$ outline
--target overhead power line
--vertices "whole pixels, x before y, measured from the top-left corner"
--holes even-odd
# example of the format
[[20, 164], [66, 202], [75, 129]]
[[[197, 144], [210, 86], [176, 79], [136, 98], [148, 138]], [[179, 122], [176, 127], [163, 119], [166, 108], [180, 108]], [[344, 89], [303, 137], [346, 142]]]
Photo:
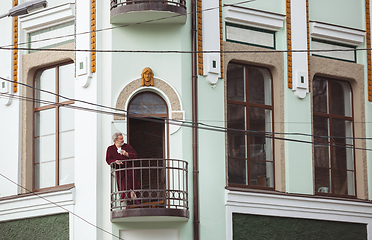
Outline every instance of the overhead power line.
[[225, 50], [220, 50], [222, 51], [216, 50], [197, 51], [177, 50], [106, 50], [98, 49], [94, 50], [88, 49], [72, 49], [50, 48], [25, 48], [17, 47], [19, 48], [11, 47], [0, 47], [0, 50], [14, 50], [37, 51], [42, 51], [65, 52], [86, 52], [109, 53], [146, 53], [161, 54], [165, 53], [167, 54], [171, 53], [176, 54], [180, 54], [203, 53], [226, 53], [233, 54], [248, 53], [246, 54], [253, 53], [285, 53], [289, 52], [294, 53], [304, 53], [311, 52], [309, 53], [326, 52], [342, 52], [365, 51], [372, 50], [372, 48], [348, 49], [321, 49], [313, 50], [309, 49], [289, 50]]
[[[83, 110], [94, 111], [98, 113], [102, 113], [107, 114], [125, 116], [131, 115], [132, 118], [144, 117], [150, 117], [153, 119], [145, 119], [148, 121], [159, 121], [163, 122], [166, 120], [168, 124], [182, 125], [188, 127], [195, 127], [199, 129], [220, 132], [231, 132], [244, 134], [246, 135], [262, 137], [281, 140], [294, 142], [316, 144], [316, 145], [331, 146], [349, 148], [360, 150], [372, 151], [372, 149], [362, 148], [357, 147], [348, 145], [330, 144], [329, 142], [325, 143], [314, 142], [312, 141], [300, 140], [289, 138], [277, 137], [273, 135], [299, 135], [309, 137], [332, 138], [334, 137], [330, 136], [322, 136], [309, 134], [299, 133], [287, 133], [267, 132], [247, 130], [228, 128], [216, 126], [199, 122], [190, 122], [166, 118], [162, 118], [135, 113], [131, 113], [125, 110], [115, 108], [93, 103], [81, 100], [70, 98], [48, 91], [41, 89], [22, 83], [17, 83], [19, 84], [40, 91], [51, 94], [70, 101], [78, 102], [88, 104], [96, 107], [100, 107], [115, 111], [117, 112], [109, 112], [100, 110], [92, 109], [81, 107], [76, 106], [76, 110], [77, 109]], [[355, 139], [372, 140], [371, 138], [338, 137], [336, 138], [341, 139]], [[42, 100], [30, 98], [26, 98], [23, 100], [34, 101], [44, 101], [46, 100]], [[66, 106], [56, 102], [46, 101], [46, 102], [57, 105]], [[23, 99], [23, 96], [13, 95], [9, 95], [6, 97], [17, 96], [21, 99]], [[6, 81], [13, 82], [11, 80], [0, 77], [0, 78]], [[75, 106], [67, 106], [74, 109]], [[117, 113], [122, 112], [124, 113]]]
[[[67, 100], [70, 101], [78, 102], [91, 105], [96, 107], [100, 107], [111, 110], [113, 110], [116, 112], [105, 112], [101, 110], [96, 110], [108, 114], [122, 116], [126, 116], [131, 115], [134, 119], [136, 116], [141, 117], [150, 117], [155, 119], [171, 121], [177, 125], [184, 124], [198, 125], [202, 125], [208, 128], [215, 128], [227, 130], [231, 130], [235, 132], [237, 131], [241, 132], [242, 130], [238, 129], [226, 128], [208, 124], [201, 122], [184, 121], [175, 119], [162, 118], [154, 116], [145, 115], [137, 113], [132, 113], [126, 110], [110, 107], [73, 98], [66, 97], [56, 93], [38, 88], [19, 82], [16, 83], [35, 90], [43, 92], [54, 95]], [[269, 134], [292, 135], [299, 135], [311, 137], [332, 138], [332, 136], [324, 136], [308, 134], [300, 133], [287, 133], [271, 132], [267, 132], [248, 130], [243, 130], [248, 133], [257, 134]], [[29, 100], [31, 101], [64, 106], [66, 105], [56, 102], [39, 99], [31, 98], [27, 98], [24, 100]], [[372, 140], [372, 138], [366, 138], [344, 137], [347, 139], [353, 139]], [[19, 95], [7, 94], [7, 97], [14, 97]], [[4, 78], [0, 77], [2, 79], [9, 82], [13, 82], [14, 81]], [[73, 107], [84, 109], [84, 107], [79, 107], [75, 106]], [[26, 97], [20, 96], [18, 96], [24, 98]], [[93, 108], [89, 110], [94, 110]]]

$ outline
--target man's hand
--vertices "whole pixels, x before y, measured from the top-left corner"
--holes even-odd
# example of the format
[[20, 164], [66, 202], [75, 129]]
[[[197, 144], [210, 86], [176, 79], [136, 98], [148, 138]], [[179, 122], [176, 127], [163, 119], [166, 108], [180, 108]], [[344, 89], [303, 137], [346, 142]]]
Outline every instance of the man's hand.
[[121, 165], [124, 163], [120, 160], [116, 160], [115, 163]]
[[125, 150], [121, 150], [121, 154], [127, 157], [129, 157], [128, 151], [127, 153]]

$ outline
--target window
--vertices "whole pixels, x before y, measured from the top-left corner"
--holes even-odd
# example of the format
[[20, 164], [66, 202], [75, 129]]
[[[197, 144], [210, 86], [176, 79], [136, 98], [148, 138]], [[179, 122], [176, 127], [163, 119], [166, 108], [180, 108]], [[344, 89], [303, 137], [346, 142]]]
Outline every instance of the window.
[[[37, 90], [34, 90], [34, 96], [36, 100], [34, 104], [34, 189], [39, 189], [74, 183], [74, 131], [75, 127], [74, 120], [74, 109], [68, 108], [73, 102], [57, 96]], [[38, 71], [36, 75], [34, 87], [62, 95], [70, 98], [74, 97], [74, 64], [66, 64]]]
[[315, 182], [315, 193], [320, 194], [345, 195], [355, 196], [355, 179], [354, 152], [353, 148], [354, 144], [353, 135], [353, 122], [352, 93], [349, 83], [341, 81], [336, 81], [316, 76], [313, 80], [313, 112], [314, 146]]
[[[227, 70], [227, 126], [230, 130], [227, 135], [228, 139], [228, 182], [229, 186], [257, 187], [262, 188], [274, 188], [274, 175], [273, 142], [271, 136], [273, 121], [272, 110], [272, 84], [270, 72], [264, 68], [243, 65], [235, 63], [229, 63]], [[233, 132], [231, 129], [237, 129]]]

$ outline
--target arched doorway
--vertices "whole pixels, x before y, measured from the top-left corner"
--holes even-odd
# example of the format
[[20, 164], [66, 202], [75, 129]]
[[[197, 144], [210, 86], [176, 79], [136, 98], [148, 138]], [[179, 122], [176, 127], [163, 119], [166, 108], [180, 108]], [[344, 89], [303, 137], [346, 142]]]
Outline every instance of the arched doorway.
[[[166, 133], [168, 132], [165, 120], [168, 116], [168, 112], [167, 105], [161, 97], [152, 92], [143, 92], [136, 95], [130, 102], [128, 108], [128, 143], [137, 151], [138, 159], [150, 159], [147, 161], [143, 161], [137, 162], [138, 166], [141, 170], [136, 172], [140, 189], [165, 189], [166, 185], [165, 160], [166, 156], [167, 142]], [[152, 192], [150, 196], [147, 192], [142, 195], [141, 204], [157, 205], [159, 207], [163, 206], [165, 197], [164, 192], [158, 193]], [[156, 201], [153, 202], [155, 196]]]
[[128, 106], [129, 115], [128, 116], [128, 143], [138, 152], [138, 158], [166, 158], [167, 144], [166, 131], [167, 133], [166, 122], [162, 118], [168, 118], [168, 109], [166, 103], [160, 96], [153, 92], [143, 92], [136, 95], [130, 102]]

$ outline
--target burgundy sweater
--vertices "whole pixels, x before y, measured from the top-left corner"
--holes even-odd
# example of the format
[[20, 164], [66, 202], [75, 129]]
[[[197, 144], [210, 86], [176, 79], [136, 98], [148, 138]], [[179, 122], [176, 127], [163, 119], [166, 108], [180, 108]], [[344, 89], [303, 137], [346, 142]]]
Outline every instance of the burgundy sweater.
[[135, 150], [128, 144], [124, 143], [124, 145], [120, 148], [125, 151], [128, 152], [129, 158], [125, 156], [120, 154], [117, 152], [117, 148], [115, 144], [112, 145], [107, 148], [106, 157], [106, 161], [109, 165], [117, 160], [135, 159], [137, 158], [137, 154]]

